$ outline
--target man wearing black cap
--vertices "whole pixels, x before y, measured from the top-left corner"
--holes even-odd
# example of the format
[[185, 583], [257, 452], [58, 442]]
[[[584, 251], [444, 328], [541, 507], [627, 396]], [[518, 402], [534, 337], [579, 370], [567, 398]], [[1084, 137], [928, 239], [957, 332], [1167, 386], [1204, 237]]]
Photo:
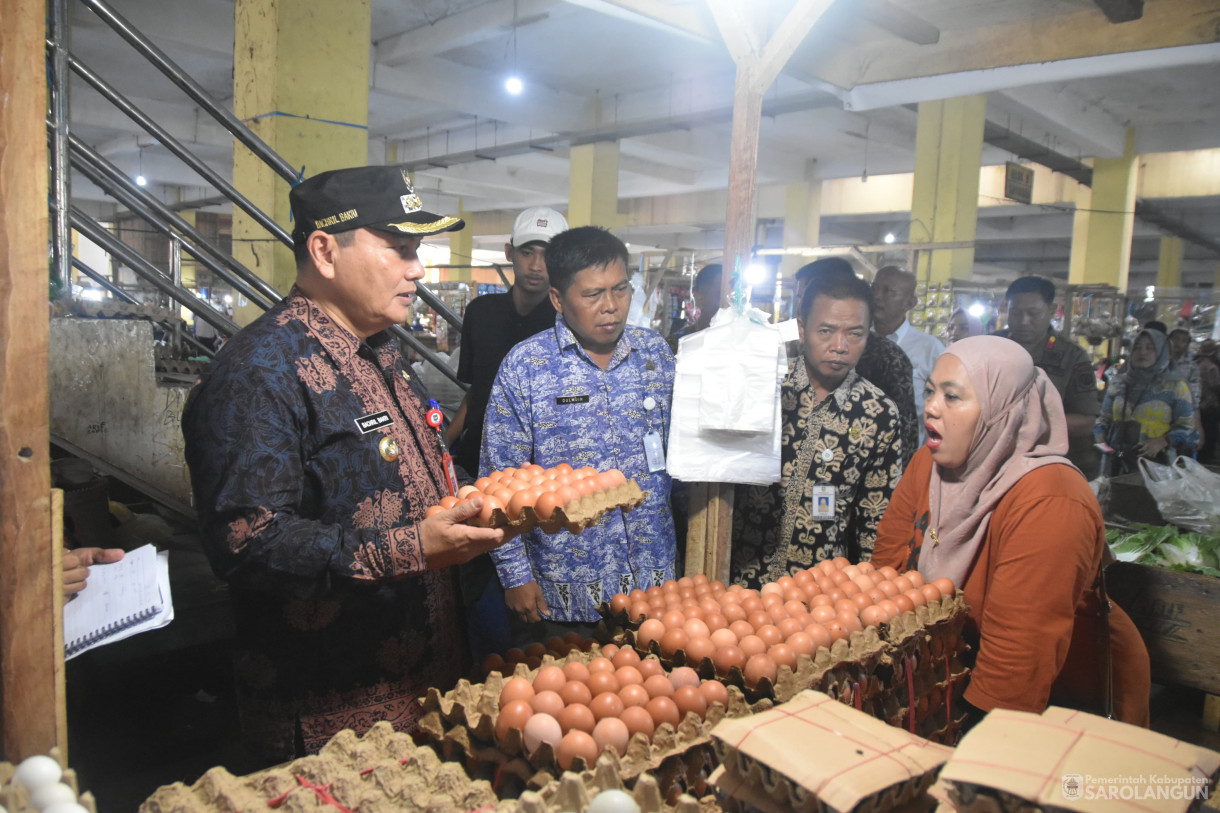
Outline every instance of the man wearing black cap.
[[316, 751], [341, 728], [362, 732], [383, 718], [401, 729], [412, 727], [420, 712], [415, 700], [430, 686], [450, 686], [462, 672], [464, 644], [450, 568], [504, 542], [505, 532], [460, 524], [481, 507], [481, 500], [424, 518], [424, 512], [449, 492], [435, 431], [425, 423], [425, 399], [387, 328], [407, 320], [422, 267], [416, 253], [422, 237], [464, 227], [462, 221], [425, 212], [404, 171], [394, 167], [366, 167], [323, 172], [291, 190], [297, 281], [289, 296], [227, 342], [189, 396], [183, 416], [185, 449], [207, 552], [215, 572], [231, 584], [238, 627], [235, 663], [243, 731], [260, 756], [277, 761]]

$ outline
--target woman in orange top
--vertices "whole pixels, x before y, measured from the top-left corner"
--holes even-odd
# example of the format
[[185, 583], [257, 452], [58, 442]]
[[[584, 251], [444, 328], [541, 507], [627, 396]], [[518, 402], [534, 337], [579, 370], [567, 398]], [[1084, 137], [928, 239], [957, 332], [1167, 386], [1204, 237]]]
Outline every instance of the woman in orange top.
[[[1082, 474], [1066, 460], [1067, 432], [1061, 397], [1024, 349], [1006, 338], [979, 335], [954, 343], [938, 360], [926, 386], [924, 414], [928, 440], [910, 462], [880, 523], [872, 561], [877, 567], [916, 568], [928, 579], [947, 577], [964, 592], [970, 611], [965, 635], [977, 655], [965, 699], [982, 712], [997, 708], [1040, 712], [1051, 703], [1100, 712], [1104, 688], [1104, 622], [1096, 588], [1105, 546], [1104, 525], [1097, 502]], [[1115, 718], [1147, 726], [1150, 683], [1148, 654], [1135, 626], [1116, 605], [1109, 616]]]

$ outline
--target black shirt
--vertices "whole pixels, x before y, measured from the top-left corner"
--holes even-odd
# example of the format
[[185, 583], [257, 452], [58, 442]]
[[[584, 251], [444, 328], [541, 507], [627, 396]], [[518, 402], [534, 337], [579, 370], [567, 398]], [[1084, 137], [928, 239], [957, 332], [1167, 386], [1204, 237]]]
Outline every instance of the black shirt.
[[524, 317], [517, 312], [510, 290], [507, 294], [485, 294], [471, 301], [464, 314], [457, 378], [470, 386], [467, 397], [467, 409], [463, 431], [454, 451], [455, 462], [473, 476], [477, 476], [485, 413], [493, 384], [501, 362], [513, 346], [542, 331], [554, 327], [556, 313], [548, 295]]

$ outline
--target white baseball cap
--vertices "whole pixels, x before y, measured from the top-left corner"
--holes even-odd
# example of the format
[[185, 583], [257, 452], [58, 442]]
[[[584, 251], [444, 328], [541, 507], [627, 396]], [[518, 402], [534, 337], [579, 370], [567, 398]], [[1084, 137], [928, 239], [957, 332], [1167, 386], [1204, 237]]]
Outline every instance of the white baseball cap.
[[512, 231], [511, 242], [513, 246], [520, 246], [539, 241], [547, 243], [556, 235], [568, 229], [567, 221], [562, 214], [548, 207], [532, 207], [521, 212], [517, 217]]

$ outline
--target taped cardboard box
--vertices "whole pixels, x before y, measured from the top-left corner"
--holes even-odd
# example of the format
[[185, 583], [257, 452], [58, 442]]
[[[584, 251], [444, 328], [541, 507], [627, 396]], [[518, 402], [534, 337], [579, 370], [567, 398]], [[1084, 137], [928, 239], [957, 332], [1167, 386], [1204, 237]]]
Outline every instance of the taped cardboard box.
[[949, 758], [953, 750], [930, 742], [855, 710], [819, 692], [805, 691], [785, 704], [749, 718], [723, 721], [712, 733], [722, 765], [711, 777], [719, 791], [767, 813], [841, 811], [885, 811], [933, 806], [925, 791], [934, 781], [937, 769]]
[[1190, 810], [1212, 796], [1220, 768], [1220, 753], [1176, 740], [1165, 735], [1082, 712], [1052, 706], [1040, 715], [1006, 710], [992, 711], [964, 738], [940, 775], [941, 787], [958, 810], [987, 811], [1069, 810], [1074, 811], [1165, 811], [1169, 813]]

